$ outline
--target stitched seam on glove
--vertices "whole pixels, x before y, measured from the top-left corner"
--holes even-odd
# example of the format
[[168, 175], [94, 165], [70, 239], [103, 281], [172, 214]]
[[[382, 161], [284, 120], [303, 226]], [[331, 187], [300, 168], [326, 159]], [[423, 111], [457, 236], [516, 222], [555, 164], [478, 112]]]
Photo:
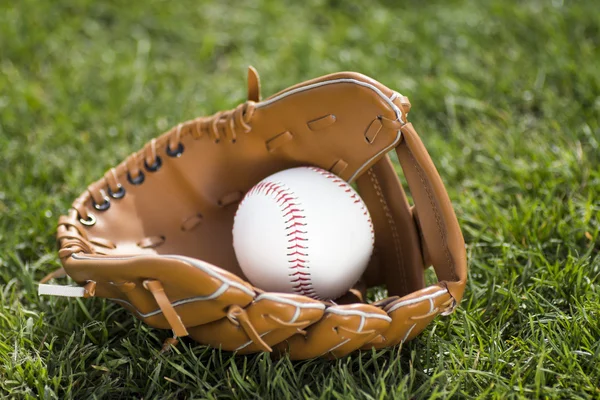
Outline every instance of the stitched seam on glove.
[[404, 286], [404, 290], [406, 290], [405, 282], [407, 281], [405, 272], [403, 267], [403, 261], [402, 250], [400, 244], [400, 240], [396, 225], [385, 198], [382, 193], [381, 187], [373, 171], [370, 168], [367, 173], [378, 197], [382, 208], [385, 214], [391, 230], [397, 262], [401, 276], [400, 282], [402, 282]]
[[443, 247], [445, 256], [454, 280], [459, 280], [455, 272], [456, 270], [447, 241], [447, 237], [442, 225], [442, 219], [438, 208], [435, 203], [434, 197], [432, 193], [429, 185], [425, 178], [421, 167], [410, 150], [408, 153], [411, 158], [414, 167], [418, 174], [422, 184], [427, 194], [430, 205], [434, 213], [437, 228]]

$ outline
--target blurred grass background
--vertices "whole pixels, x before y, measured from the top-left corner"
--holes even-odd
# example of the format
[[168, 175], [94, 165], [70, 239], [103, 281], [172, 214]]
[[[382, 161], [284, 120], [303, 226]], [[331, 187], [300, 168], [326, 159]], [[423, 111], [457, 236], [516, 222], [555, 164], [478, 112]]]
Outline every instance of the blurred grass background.
[[[413, 1], [345, 2], [337, 0], [277, 1], [43, 1], [0, 2], [0, 393], [5, 398], [446, 398], [600, 398], [600, 200], [600, 4], [596, 1]], [[359, 70], [410, 97], [413, 107], [410, 116], [446, 182], [468, 244], [470, 279], [462, 305], [451, 317], [437, 319], [421, 336], [401, 348], [358, 354], [334, 362], [273, 360], [264, 355], [237, 357], [184, 340], [175, 354], [157, 355], [167, 332], [148, 328], [116, 305], [99, 299], [80, 301], [37, 297], [35, 283], [46, 273], [59, 266], [54, 239], [56, 220], [87, 185], [157, 134], [184, 120], [230, 108], [245, 100], [245, 69], [250, 63], [261, 72], [264, 96], [322, 74], [344, 70]]]

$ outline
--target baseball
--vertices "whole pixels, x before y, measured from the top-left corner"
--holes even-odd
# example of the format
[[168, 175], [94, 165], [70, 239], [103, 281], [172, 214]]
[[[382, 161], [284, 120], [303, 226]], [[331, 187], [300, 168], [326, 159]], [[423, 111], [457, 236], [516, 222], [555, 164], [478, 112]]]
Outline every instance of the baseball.
[[256, 287], [268, 291], [296, 293], [323, 300], [335, 299], [346, 293], [359, 279], [366, 268], [373, 250], [374, 234], [372, 222], [366, 206], [355, 190], [344, 180], [325, 170], [314, 167], [299, 167], [278, 172], [266, 178], [253, 187], [242, 200], [235, 216], [233, 230], [233, 245], [237, 259], [244, 274]]

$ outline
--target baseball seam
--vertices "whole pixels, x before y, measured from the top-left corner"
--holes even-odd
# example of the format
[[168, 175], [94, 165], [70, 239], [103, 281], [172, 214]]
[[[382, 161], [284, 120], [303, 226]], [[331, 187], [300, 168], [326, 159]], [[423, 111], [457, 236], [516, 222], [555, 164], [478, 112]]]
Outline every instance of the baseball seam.
[[246, 198], [260, 194], [267, 196], [272, 196], [279, 207], [285, 222], [285, 227], [288, 245], [286, 254], [288, 262], [288, 267], [290, 271], [289, 276], [293, 285], [292, 290], [296, 293], [317, 299], [320, 299], [312, 284], [310, 269], [308, 262], [308, 243], [306, 215], [293, 191], [280, 182], [262, 181], [251, 189], [246, 196]]
[[320, 168], [316, 167], [309, 166], [304, 168], [306, 168], [312, 171], [316, 172], [325, 177], [329, 179], [339, 187], [343, 189], [345, 193], [347, 193], [352, 200], [354, 204], [359, 204], [361, 211], [366, 218], [370, 227], [371, 237], [371, 242], [374, 246], [375, 240], [374, 227], [369, 213], [364, 203], [358, 195], [349, 184], [338, 176], [330, 172]]

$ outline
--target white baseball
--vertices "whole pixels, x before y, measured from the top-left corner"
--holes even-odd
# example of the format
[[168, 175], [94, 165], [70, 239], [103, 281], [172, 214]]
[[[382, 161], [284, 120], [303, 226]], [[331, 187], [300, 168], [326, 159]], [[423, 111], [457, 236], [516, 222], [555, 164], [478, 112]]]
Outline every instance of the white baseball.
[[359, 279], [366, 268], [373, 250], [374, 234], [372, 222], [366, 206], [355, 190], [345, 181], [332, 173], [316, 167], [298, 167], [276, 173], [264, 179], [251, 189], [242, 200], [235, 216], [233, 230], [233, 243], [236, 256], [243, 272], [256, 287], [269, 291], [296, 293], [323, 300], [334, 299], [346, 293]]

